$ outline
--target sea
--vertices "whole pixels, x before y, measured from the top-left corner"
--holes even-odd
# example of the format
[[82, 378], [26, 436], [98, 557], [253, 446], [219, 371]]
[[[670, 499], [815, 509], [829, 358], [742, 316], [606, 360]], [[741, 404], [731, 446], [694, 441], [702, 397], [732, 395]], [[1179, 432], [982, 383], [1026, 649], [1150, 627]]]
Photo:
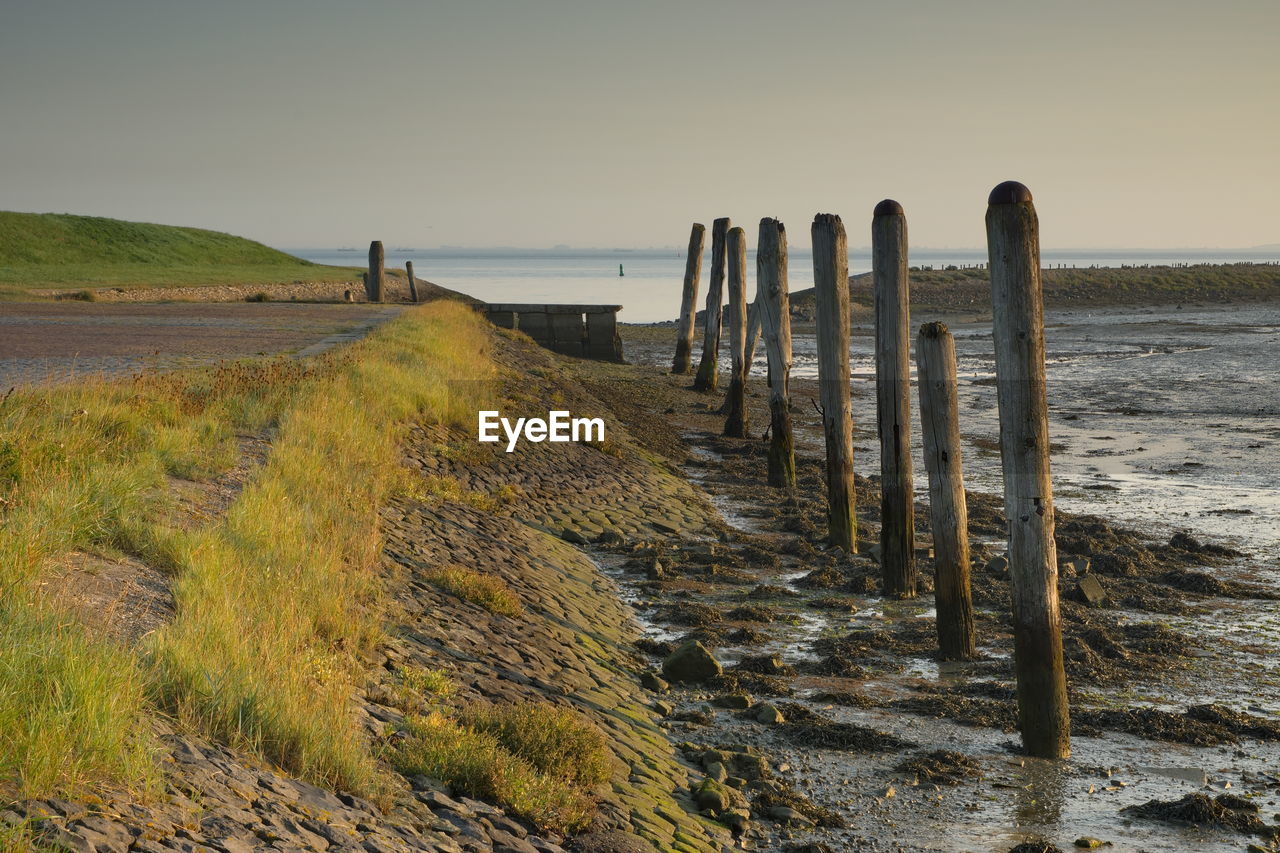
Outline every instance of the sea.
[[[685, 265], [684, 249], [426, 249], [386, 246], [385, 263], [390, 268], [403, 268], [406, 261], [413, 261], [416, 277], [490, 302], [622, 304], [620, 322], [643, 323], [674, 321], [678, 313]], [[1146, 251], [1142, 250], [1043, 250], [1042, 263], [1047, 267], [1129, 266], [1239, 262], [1280, 262], [1280, 249], [1268, 252], [1193, 250]], [[987, 262], [985, 250], [923, 250], [913, 251], [909, 263], [925, 267], [965, 266]], [[367, 262], [367, 248], [293, 248], [286, 251], [314, 262], [342, 266], [364, 266]], [[812, 256], [808, 248], [789, 252], [789, 285], [792, 293], [812, 286]], [[848, 258], [851, 275], [871, 271], [870, 249], [852, 249]], [[754, 292], [755, 252], [748, 252], [748, 299]], [[709, 270], [709, 262], [705, 254], [702, 270], [703, 294]]]

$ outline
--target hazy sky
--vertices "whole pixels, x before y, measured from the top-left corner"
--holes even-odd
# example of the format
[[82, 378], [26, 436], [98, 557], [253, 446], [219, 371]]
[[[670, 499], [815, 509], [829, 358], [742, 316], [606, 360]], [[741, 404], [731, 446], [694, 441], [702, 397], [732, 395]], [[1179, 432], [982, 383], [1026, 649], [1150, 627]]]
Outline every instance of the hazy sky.
[[805, 246], [815, 212], [841, 213], [854, 246], [868, 244], [871, 207], [884, 196], [903, 202], [915, 246], [981, 246], [986, 194], [999, 181], [1015, 177], [1032, 187], [1046, 247], [1239, 247], [1280, 241], [1280, 0], [901, 0], [875, 3], [757, 0], [456, 0], [0, 0], [0, 209], [71, 212], [216, 228], [283, 246], [362, 245], [375, 238], [396, 245], [648, 246], [684, 243], [690, 222], [729, 215], [753, 237], [761, 215], [784, 219], [794, 245]]

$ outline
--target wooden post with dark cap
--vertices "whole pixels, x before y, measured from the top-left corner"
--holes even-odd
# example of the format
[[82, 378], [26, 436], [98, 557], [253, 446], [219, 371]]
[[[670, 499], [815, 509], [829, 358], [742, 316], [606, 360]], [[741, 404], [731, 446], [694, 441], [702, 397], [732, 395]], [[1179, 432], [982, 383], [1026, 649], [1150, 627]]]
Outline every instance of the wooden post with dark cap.
[[691, 354], [694, 335], [700, 274], [704, 242], [705, 226], [695, 222], [692, 226], [686, 259], [686, 267], [683, 284], [680, 316], [678, 321], [676, 347], [672, 370], [672, 374], [683, 375], [691, 372]]
[[382, 302], [384, 295], [384, 253], [382, 241], [372, 241], [369, 250], [369, 270], [365, 281], [367, 297], [370, 302]]
[[953, 337], [945, 324], [932, 321], [921, 326], [916, 344], [924, 461], [929, 480], [930, 524], [933, 535], [935, 575], [936, 624], [941, 658], [945, 660], [968, 660], [976, 655], [975, 627], [971, 596], [967, 509], [961, 460], [961, 442], [958, 418], [956, 357]]
[[419, 300], [416, 285], [412, 261], [406, 261], [406, 271], [411, 301], [416, 304]]
[[856, 550], [856, 519], [853, 464], [853, 430], [850, 401], [850, 315], [846, 233], [840, 217], [832, 214], [817, 214], [811, 229], [814, 274], [820, 409], [825, 439], [828, 504], [828, 543], [853, 554]]
[[872, 256], [874, 291], [876, 388], [881, 477], [881, 521], [880, 554], [883, 589], [886, 596], [908, 599], [916, 595], [914, 552], [914, 523], [909, 390], [909, 297], [906, 219], [900, 203], [886, 199], [874, 208], [872, 227]]
[[749, 367], [745, 360], [747, 311], [745, 298], [746, 276], [746, 245], [745, 234], [742, 228], [734, 227], [727, 233], [728, 288], [729, 317], [728, 332], [731, 349], [731, 377], [725, 405], [726, 415], [724, 435], [729, 437], [746, 438], [748, 426], [745, 399], [746, 384]]
[[731, 220], [726, 217], [714, 220], [712, 230], [712, 253], [710, 275], [705, 309], [704, 338], [700, 362], [693, 385], [695, 391], [715, 391], [718, 384], [718, 358], [722, 319], [722, 309], [725, 274], [726, 239]]
[[1010, 571], [1020, 729], [1024, 746], [1032, 756], [1063, 759], [1070, 754], [1070, 727], [1062, 647], [1047, 416], [1044, 332], [1038, 221], [1029, 189], [1012, 181], [1000, 184], [991, 191], [986, 217], [993, 309], [993, 330]]
[[770, 386], [771, 439], [768, 454], [768, 482], [771, 486], [793, 489], [796, 484], [794, 450], [789, 395], [789, 375], [792, 353], [787, 272], [787, 249], [785, 227], [777, 219], [763, 218], [760, 223], [757, 251], [757, 273], [758, 301], [769, 364]]

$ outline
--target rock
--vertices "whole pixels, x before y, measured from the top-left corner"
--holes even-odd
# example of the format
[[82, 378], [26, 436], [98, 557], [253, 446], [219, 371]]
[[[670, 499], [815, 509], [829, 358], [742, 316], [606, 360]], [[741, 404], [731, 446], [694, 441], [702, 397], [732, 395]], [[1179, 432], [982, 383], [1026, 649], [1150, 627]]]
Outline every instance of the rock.
[[768, 703], [764, 703], [758, 707], [755, 718], [758, 722], [770, 725], [778, 725], [785, 722], [785, 718], [781, 711], [775, 706]]
[[797, 810], [788, 806], [773, 806], [768, 809], [767, 816], [776, 822], [792, 826], [809, 826], [814, 825], [812, 821]]
[[934, 559], [934, 549], [931, 547], [917, 547], [915, 550], [915, 557], [918, 559], [930, 560]]
[[1060, 562], [1060, 570], [1065, 577], [1073, 577], [1082, 576], [1088, 573], [1091, 567], [1091, 559], [1086, 556], [1077, 556]]
[[722, 762], [710, 762], [705, 768], [708, 777], [719, 783], [725, 783], [728, 778], [728, 770]]
[[639, 680], [642, 687], [653, 692], [660, 693], [666, 693], [670, 687], [669, 683], [652, 670], [646, 670], [641, 673]]
[[562, 539], [572, 544], [585, 546], [590, 544], [589, 540], [577, 530], [572, 528], [564, 528], [561, 534]]
[[1009, 562], [1007, 556], [1003, 555], [996, 555], [987, 561], [985, 568], [987, 572], [994, 574], [1002, 574], [1007, 572], [1009, 567]]
[[749, 754], [745, 752], [734, 752], [729, 755], [729, 759], [726, 765], [732, 775], [741, 777], [749, 782], [768, 778], [770, 774], [769, 762], [764, 756]]
[[652, 581], [662, 580], [665, 574], [663, 564], [659, 561], [655, 559], [648, 567], [646, 571], [646, 578]]
[[747, 784], [747, 780], [739, 776], [730, 775], [724, 780], [726, 785], [735, 789], [742, 790]]
[[566, 848], [574, 853], [652, 853], [653, 846], [636, 835], [617, 830], [607, 831], [592, 831], [576, 836], [566, 843]]
[[605, 546], [617, 546], [623, 544], [623, 538], [617, 531], [610, 529], [605, 529], [600, 535], [596, 537], [596, 543]]
[[1078, 580], [1075, 586], [1075, 592], [1084, 602], [1093, 605], [1099, 604], [1107, 599], [1107, 594], [1097, 576], [1091, 573], [1083, 576]]
[[726, 811], [732, 803], [731, 791], [724, 785], [708, 777], [694, 790], [694, 799], [697, 806], [700, 810], [708, 810], [717, 814]]
[[694, 683], [706, 681], [723, 673], [723, 668], [706, 647], [697, 641], [689, 641], [677, 648], [663, 663], [663, 675], [674, 682]]
[[1096, 849], [1104, 846], [1104, 842], [1096, 838], [1083, 836], [1074, 840], [1074, 846], [1084, 849]]
[[753, 703], [752, 697], [744, 693], [734, 693], [732, 694], [723, 694], [713, 699], [713, 704], [719, 707], [734, 709], [747, 709], [751, 707]]
[[860, 548], [858, 553], [866, 556], [878, 563], [880, 560], [882, 550], [880, 544], [873, 544], [864, 549]]
[[670, 703], [665, 701], [657, 700], [652, 703], [650, 707], [658, 714], [663, 717], [668, 717], [674, 712], [674, 706]]
[[742, 815], [735, 812], [731, 812], [723, 815], [722, 820], [729, 828], [734, 837], [740, 837], [746, 834], [750, 829], [750, 822], [747, 816]]

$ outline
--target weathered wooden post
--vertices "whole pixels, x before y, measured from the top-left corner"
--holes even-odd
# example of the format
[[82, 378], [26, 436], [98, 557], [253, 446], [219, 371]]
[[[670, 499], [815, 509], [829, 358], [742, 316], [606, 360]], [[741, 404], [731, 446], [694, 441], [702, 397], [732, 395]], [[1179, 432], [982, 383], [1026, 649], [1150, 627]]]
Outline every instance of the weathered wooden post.
[[996, 362], [1001, 452], [1009, 541], [1008, 554], [1012, 591], [1019, 718], [1024, 747], [1034, 756], [1065, 759], [1070, 753], [1069, 716], [1061, 637], [1047, 415], [1044, 335], [1038, 221], [1029, 189], [1013, 180], [996, 186], [990, 194], [986, 220], [993, 307], [993, 333]]
[[691, 372], [691, 353], [694, 335], [698, 291], [704, 241], [705, 227], [699, 223], [693, 223], [686, 259], [686, 267], [683, 285], [680, 316], [678, 322], [676, 347], [672, 370], [673, 374], [682, 375]]
[[727, 234], [727, 248], [729, 320], [728, 332], [731, 351], [731, 377], [726, 402], [726, 420], [724, 436], [746, 438], [748, 428], [745, 395], [746, 382], [749, 366], [745, 360], [747, 311], [745, 298], [746, 276], [746, 243], [744, 229], [735, 226]]
[[756, 350], [761, 331], [761, 316], [759, 308], [760, 298], [760, 290], [757, 282], [757, 290], [755, 298], [749, 306], [747, 324], [745, 353], [744, 357], [747, 365], [748, 373], [754, 360]]
[[693, 386], [696, 391], [715, 391], [718, 383], [718, 357], [722, 320], [723, 289], [725, 276], [725, 253], [727, 232], [730, 226], [730, 219], [726, 217], [714, 220], [712, 231], [712, 256], [705, 310], [704, 339], [700, 362]]
[[411, 301], [416, 304], [418, 301], [418, 294], [414, 274], [412, 261], [406, 261], [406, 270]]
[[369, 250], [369, 270], [365, 282], [367, 295], [370, 302], [382, 302], [384, 294], [384, 253], [382, 241], [372, 241]]
[[914, 528], [909, 396], [909, 297], [906, 219], [900, 203], [885, 199], [874, 208], [872, 227], [872, 251], [875, 318], [877, 414], [881, 465], [881, 530], [880, 549], [883, 589], [885, 596], [908, 598], [916, 596], [914, 553]]
[[840, 217], [832, 214], [818, 214], [811, 228], [814, 273], [819, 386], [819, 396], [825, 440], [828, 501], [828, 542], [850, 553], [856, 552], [856, 521], [853, 464], [852, 423], [850, 399], [850, 316], [846, 233]]
[[924, 323], [915, 342], [923, 437], [923, 455], [929, 480], [930, 518], [934, 542], [936, 622], [941, 657], [945, 660], [967, 660], [976, 656], [975, 628], [971, 596], [967, 508], [963, 479], [957, 396], [957, 372], [954, 340], [945, 323]]
[[757, 283], [762, 326], [769, 363], [770, 383], [771, 440], [768, 455], [768, 484], [775, 487], [794, 488], [796, 484], [794, 450], [789, 397], [789, 375], [792, 353], [787, 272], [787, 245], [784, 225], [776, 219], [764, 218], [760, 223], [757, 251]]

